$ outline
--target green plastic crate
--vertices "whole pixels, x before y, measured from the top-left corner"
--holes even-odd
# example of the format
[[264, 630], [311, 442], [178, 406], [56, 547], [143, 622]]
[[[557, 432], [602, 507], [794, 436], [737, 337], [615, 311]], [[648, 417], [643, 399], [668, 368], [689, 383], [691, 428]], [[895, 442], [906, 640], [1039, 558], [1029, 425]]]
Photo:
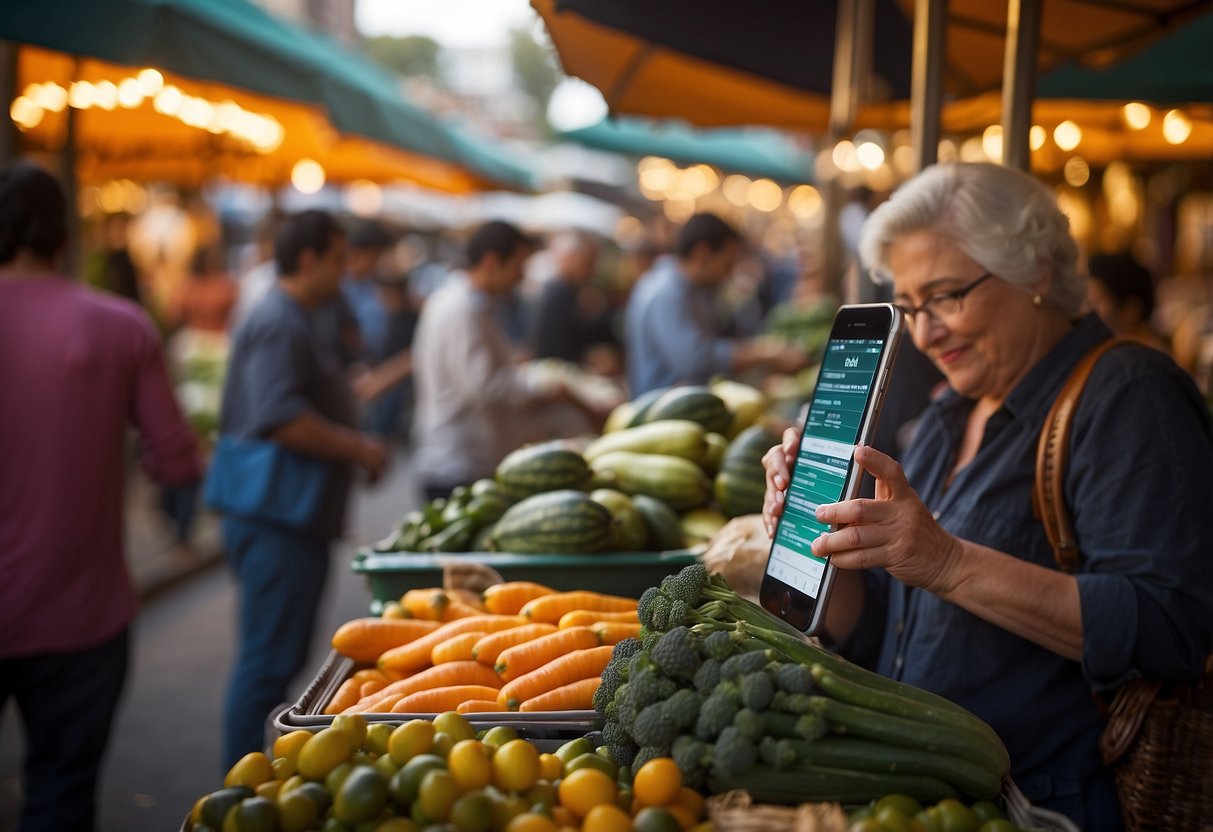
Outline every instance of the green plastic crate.
[[494, 568], [506, 581], [519, 580], [533, 581], [560, 590], [583, 589], [636, 598], [647, 588], [659, 584], [662, 578], [695, 561], [696, 555], [687, 549], [661, 552], [627, 552], [586, 554], [518, 554], [479, 552], [451, 554], [361, 552], [352, 564], [353, 572], [365, 575], [372, 595], [372, 612], [385, 601], [398, 599], [409, 589], [442, 586], [444, 565], [472, 562]]

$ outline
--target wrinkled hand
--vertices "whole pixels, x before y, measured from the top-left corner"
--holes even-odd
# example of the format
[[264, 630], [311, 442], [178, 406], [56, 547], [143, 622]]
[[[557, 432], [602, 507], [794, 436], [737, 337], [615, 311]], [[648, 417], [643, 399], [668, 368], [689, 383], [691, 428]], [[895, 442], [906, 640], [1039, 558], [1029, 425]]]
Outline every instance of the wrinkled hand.
[[836, 566], [847, 569], [885, 568], [895, 578], [907, 585], [922, 588], [936, 594], [947, 594], [958, 582], [962, 548], [961, 541], [942, 528], [909, 484], [900, 465], [890, 457], [868, 446], [859, 446], [855, 452], [855, 461], [876, 479], [875, 499], [858, 499], [819, 506], [816, 518], [824, 524], [843, 526], [814, 540], [811, 552], [820, 557], [829, 557]]

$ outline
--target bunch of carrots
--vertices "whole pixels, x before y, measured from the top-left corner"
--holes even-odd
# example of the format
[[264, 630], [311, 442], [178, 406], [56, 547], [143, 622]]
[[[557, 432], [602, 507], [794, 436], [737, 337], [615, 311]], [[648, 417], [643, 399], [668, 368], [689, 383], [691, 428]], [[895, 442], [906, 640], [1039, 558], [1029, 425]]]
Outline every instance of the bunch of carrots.
[[338, 689], [323, 713], [438, 713], [452, 709], [464, 714], [475, 712], [588, 710], [615, 643], [638, 634], [637, 600], [587, 591], [560, 592], [534, 582], [516, 581], [494, 585], [480, 594], [464, 590], [424, 589], [410, 590], [381, 618], [359, 618], [342, 625], [332, 637], [333, 649], [361, 664], [375, 665], [355, 671]]

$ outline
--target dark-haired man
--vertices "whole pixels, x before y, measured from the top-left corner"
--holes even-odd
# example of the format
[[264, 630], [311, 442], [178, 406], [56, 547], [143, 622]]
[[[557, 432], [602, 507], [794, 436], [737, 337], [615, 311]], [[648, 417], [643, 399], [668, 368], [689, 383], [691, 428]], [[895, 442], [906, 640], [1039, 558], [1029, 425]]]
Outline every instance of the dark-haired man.
[[413, 357], [417, 400], [414, 433], [417, 466], [428, 498], [448, 495], [451, 488], [491, 474], [502, 457], [528, 438], [527, 425], [533, 406], [572, 399], [569, 393], [560, 387], [541, 388], [533, 385], [514, 363], [511, 346], [500, 322], [499, 305], [510, 297], [522, 278], [524, 265], [535, 247], [531, 239], [510, 223], [491, 221], [474, 231], [467, 244], [468, 271], [450, 274], [442, 286], [430, 296], [422, 310], [414, 342]]
[[758, 365], [782, 372], [791, 372], [805, 365], [806, 357], [801, 351], [768, 341], [738, 341], [722, 336], [718, 307], [719, 290], [732, 273], [744, 243], [737, 230], [712, 213], [694, 214], [679, 232], [675, 257], [661, 257], [637, 283], [626, 309], [627, 358], [630, 393], [634, 397], [651, 390], [678, 384], [705, 384], [713, 375], [735, 373]]
[[223, 760], [225, 770], [246, 753], [263, 748], [264, 719], [285, 697], [288, 684], [305, 664], [317, 608], [328, 569], [330, 541], [343, 533], [345, 509], [355, 466], [374, 480], [385, 470], [387, 456], [382, 440], [356, 430], [356, 409], [337, 356], [318, 333], [312, 315], [327, 306], [339, 295], [346, 243], [342, 229], [328, 213], [309, 210], [286, 220], [275, 237], [274, 254], [278, 276], [275, 287], [255, 306], [235, 334], [223, 396], [220, 431], [235, 438], [268, 440], [296, 453], [331, 462], [323, 509], [307, 529], [290, 528], [250, 517], [224, 517], [224, 540], [228, 559], [240, 585], [238, 651], [226, 699]]
[[127, 669], [129, 627], [136, 611], [136, 594], [124, 558], [122, 531], [124, 508], [124, 436], [131, 424], [140, 432], [144, 468], [163, 484], [179, 486], [197, 481], [201, 471], [194, 436], [174, 400], [158, 334], [144, 312], [129, 300], [96, 292], [57, 274], [56, 267], [66, 246], [68, 205], [55, 178], [33, 165], [17, 164], [0, 171], [0, 710], [12, 696], [25, 726], [24, 802], [20, 831], [94, 830], [97, 774]]

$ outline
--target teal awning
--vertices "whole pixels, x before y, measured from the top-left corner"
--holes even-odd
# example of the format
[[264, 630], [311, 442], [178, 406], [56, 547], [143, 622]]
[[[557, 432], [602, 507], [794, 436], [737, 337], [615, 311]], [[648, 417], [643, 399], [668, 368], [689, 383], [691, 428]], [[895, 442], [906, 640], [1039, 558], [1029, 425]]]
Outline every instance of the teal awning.
[[801, 149], [788, 137], [774, 130], [750, 129], [725, 129], [697, 130], [671, 122], [655, 122], [642, 119], [621, 118], [604, 120], [588, 127], [563, 132], [561, 136], [587, 146], [631, 156], [661, 156], [682, 164], [706, 163], [728, 172], [770, 178], [786, 184], [812, 182], [813, 154]]
[[463, 135], [404, 99], [394, 80], [385, 70], [320, 34], [283, 21], [245, 0], [6, 0], [0, 10], [0, 38], [131, 66], [153, 66], [195, 79], [218, 82], [261, 94], [323, 106], [333, 128], [464, 166], [475, 173], [512, 188], [532, 189], [530, 173], [470, 136]]

